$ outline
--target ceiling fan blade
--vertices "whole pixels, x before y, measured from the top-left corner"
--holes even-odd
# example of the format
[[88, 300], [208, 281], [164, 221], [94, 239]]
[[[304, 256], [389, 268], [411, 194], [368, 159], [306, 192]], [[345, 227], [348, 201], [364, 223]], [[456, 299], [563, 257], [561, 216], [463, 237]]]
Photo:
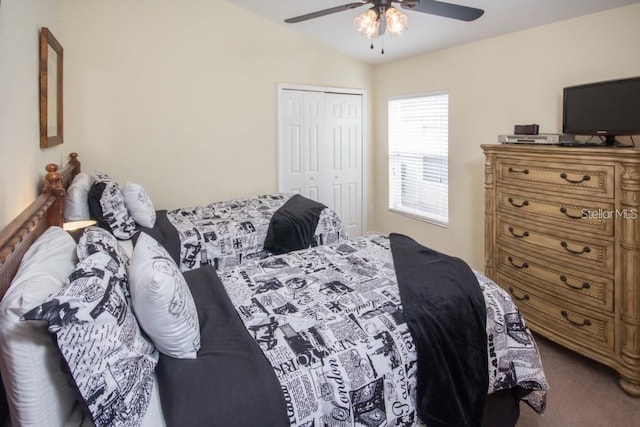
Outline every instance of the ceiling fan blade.
[[339, 12], [346, 10], [353, 9], [364, 5], [365, 4], [371, 3], [372, 0], [363, 1], [350, 3], [326, 9], [303, 15], [287, 19], [285, 19], [284, 23], [296, 23], [308, 20]]
[[460, 5], [432, 0], [420, 0], [416, 2], [409, 1], [400, 5], [405, 9], [456, 19], [464, 21], [472, 21], [477, 19], [484, 14], [484, 10]]

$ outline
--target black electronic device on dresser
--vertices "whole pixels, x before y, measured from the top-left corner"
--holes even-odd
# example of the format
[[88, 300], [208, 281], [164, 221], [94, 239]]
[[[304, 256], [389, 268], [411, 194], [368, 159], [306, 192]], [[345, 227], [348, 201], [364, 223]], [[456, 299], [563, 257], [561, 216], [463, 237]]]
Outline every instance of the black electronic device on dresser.
[[623, 136], [640, 134], [640, 77], [598, 82], [565, 87], [563, 93], [563, 133], [567, 134], [597, 136], [605, 138], [605, 144], [609, 146], [617, 145], [616, 136]]

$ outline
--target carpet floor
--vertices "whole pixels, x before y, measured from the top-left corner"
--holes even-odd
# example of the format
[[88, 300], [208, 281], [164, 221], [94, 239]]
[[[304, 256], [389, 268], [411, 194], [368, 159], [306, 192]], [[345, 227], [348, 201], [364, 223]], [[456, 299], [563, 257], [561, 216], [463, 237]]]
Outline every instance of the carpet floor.
[[611, 369], [564, 348], [536, 334], [536, 340], [541, 354], [543, 366], [550, 388], [548, 395], [546, 412], [541, 416], [534, 412], [528, 405], [521, 403], [521, 414], [516, 427], [574, 427], [640, 427], [640, 398], [633, 398], [626, 394], [619, 385], [617, 374]]

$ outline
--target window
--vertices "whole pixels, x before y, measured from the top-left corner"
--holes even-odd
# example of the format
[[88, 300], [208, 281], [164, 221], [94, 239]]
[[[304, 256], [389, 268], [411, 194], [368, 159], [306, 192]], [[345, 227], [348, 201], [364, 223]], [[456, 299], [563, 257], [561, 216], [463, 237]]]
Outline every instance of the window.
[[388, 101], [389, 138], [389, 209], [445, 226], [448, 224], [448, 92], [438, 91], [424, 96], [392, 99]]

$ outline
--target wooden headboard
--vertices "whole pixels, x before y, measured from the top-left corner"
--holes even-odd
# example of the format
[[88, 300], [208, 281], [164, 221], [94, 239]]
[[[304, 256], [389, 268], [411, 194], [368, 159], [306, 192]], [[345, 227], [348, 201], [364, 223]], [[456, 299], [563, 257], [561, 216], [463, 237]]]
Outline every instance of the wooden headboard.
[[58, 164], [47, 164], [43, 191], [35, 200], [4, 228], [0, 232], [0, 299], [4, 296], [19, 266], [23, 256], [32, 243], [51, 225], [63, 226], [63, 217], [65, 190], [71, 182], [74, 176], [81, 171], [77, 153], [71, 153], [69, 161], [60, 171]]

